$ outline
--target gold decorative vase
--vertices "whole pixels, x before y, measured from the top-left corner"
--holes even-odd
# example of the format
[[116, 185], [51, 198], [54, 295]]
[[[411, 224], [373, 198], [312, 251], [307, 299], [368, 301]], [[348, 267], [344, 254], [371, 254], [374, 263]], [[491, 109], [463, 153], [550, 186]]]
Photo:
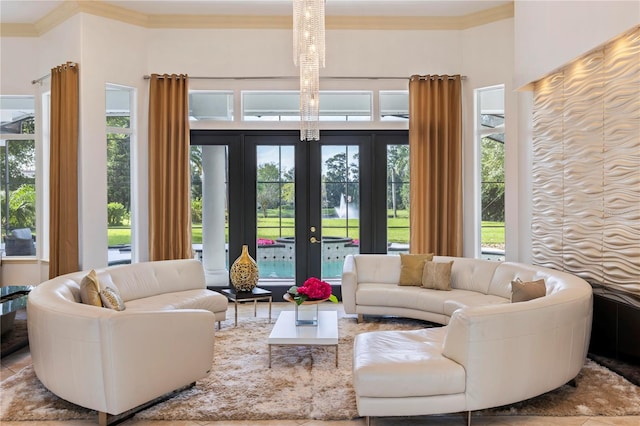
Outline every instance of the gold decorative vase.
[[233, 286], [237, 292], [251, 292], [256, 286], [259, 279], [259, 270], [256, 262], [249, 254], [247, 245], [243, 245], [241, 255], [235, 260], [230, 269], [230, 278]]

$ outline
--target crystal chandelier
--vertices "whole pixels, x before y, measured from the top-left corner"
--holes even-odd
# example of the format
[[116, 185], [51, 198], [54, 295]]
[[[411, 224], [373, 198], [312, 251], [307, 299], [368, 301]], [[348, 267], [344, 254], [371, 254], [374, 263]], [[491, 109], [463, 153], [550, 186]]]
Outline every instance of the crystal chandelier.
[[294, 64], [299, 66], [300, 78], [300, 140], [319, 140], [319, 68], [325, 66], [325, 0], [293, 0], [293, 52]]

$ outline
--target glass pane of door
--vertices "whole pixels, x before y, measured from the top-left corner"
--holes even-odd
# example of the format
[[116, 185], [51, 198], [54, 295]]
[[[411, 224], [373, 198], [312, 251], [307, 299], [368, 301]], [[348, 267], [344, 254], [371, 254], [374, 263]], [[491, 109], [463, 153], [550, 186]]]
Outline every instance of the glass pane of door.
[[345, 257], [349, 254], [359, 253], [360, 223], [359, 217], [360, 211], [360, 174], [359, 147], [355, 145], [322, 145], [321, 150], [321, 208], [322, 262], [321, 266], [322, 278], [326, 280], [340, 278]]
[[256, 149], [257, 158], [256, 185], [256, 200], [257, 260], [261, 281], [276, 280], [293, 280], [295, 276], [295, 167], [295, 147], [284, 145], [258, 145]]
[[409, 248], [409, 145], [387, 145], [387, 250], [389, 254], [408, 253]]

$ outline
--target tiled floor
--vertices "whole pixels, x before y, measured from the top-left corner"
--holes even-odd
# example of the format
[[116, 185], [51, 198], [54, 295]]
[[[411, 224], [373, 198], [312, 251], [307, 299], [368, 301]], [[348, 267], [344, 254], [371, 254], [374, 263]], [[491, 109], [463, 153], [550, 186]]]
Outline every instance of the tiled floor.
[[[618, 417], [537, 417], [515, 416], [472, 416], [472, 426], [507, 426], [511, 425], [554, 426], [640, 426], [640, 416]], [[365, 426], [365, 419], [357, 419], [350, 421], [287, 420], [257, 421], [227, 421], [205, 422], [183, 421], [149, 421], [137, 420], [135, 417], [122, 423], [123, 426], [147, 426], [151, 425], [172, 426], [201, 426], [205, 425], [224, 426]], [[466, 416], [462, 414], [427, 416], [401, 418], [371, 418], [370, 426], [416, 426], [420, 425], [439, 426], [467, 426]], [[28, 346], [0, 360], [0, 379], [4, 380], [30, 364], [31, 360]], [[2, 426], [54, 426], [58, 425], [73, 426], [86, 426], [98, 424], [96, 418], [96, 422], [80, 421], [59, 421], [1, 422]], [[247, 303], [238, 306], [238, 317], [240, 322], [243, 316], [253, 315], [253, 304]], [[289, 309], [290, 305], [286, 303], [273, 303], [273, 316], [274, 320], [282, 309]], [[230, 303], [227, 318], [222, 327], [233, 327], [234, 308]], [[259, 304], [257, 312], [258, 316], [267, 315], [267, 309], [265, 304]], [[345, 316], [342, 305], [338, 305], [339, 316]], [[336, 309], [335, 305], [327, 304], [327, 308]]]

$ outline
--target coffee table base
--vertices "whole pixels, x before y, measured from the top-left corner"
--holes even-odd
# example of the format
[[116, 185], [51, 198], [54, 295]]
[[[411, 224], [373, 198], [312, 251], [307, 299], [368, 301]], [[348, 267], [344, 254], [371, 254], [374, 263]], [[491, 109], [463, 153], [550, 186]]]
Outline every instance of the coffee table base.
[[335, 366], [338, 367], [338, 345], [312, 345], [290, 344], [286, 345], [282, 344], [269, 344], [268, 360], [268, 364], [269, 368], [271, 368], [272, 362], [272, 346], [334, 346], [335, 348]]
[[320, 311], [318, 317], [318, 325], [313, 327], [295, 325], [295, 313], [292, 311], [284, 311], [280, 313], [268, 339], [268, 344], [269, 368], [271, 368], [272, 362], [272, 346], [331, 346], [335, 347], [335, 365], [338, 366], [338, 338], [337, 315], [336, 311]]

